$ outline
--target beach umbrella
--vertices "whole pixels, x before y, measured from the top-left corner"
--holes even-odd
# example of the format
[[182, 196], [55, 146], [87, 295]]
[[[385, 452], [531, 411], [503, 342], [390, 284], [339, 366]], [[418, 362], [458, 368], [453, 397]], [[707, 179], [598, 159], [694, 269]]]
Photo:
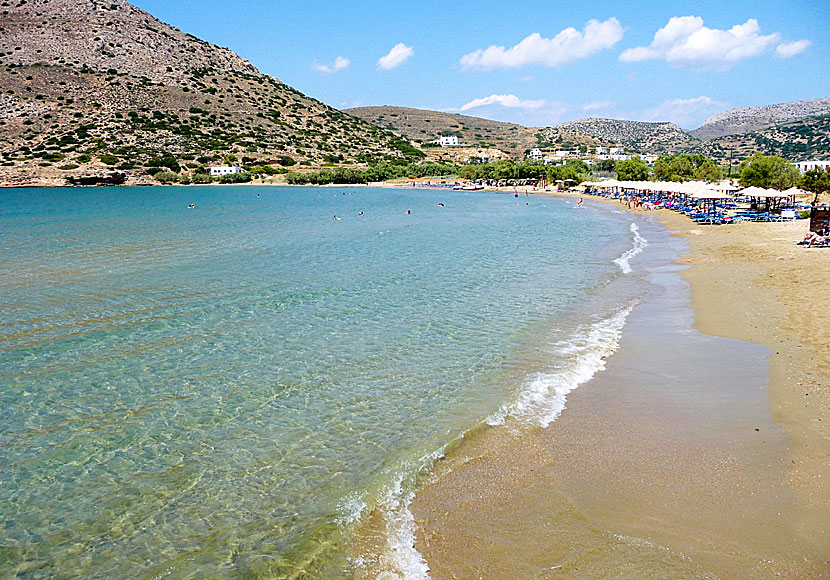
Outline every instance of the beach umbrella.
[[791, 197], [792, 194], [787, 193], [772, 189], [766, 189], [766, 193], [763, 197], [774, 199]]
[[745, 197], [766, 197], [768, 191], [767, 189], [754, 186], [751, 186], [746, 188], [739, 191], [738, 194]]
[[720, 191], [734, 192], [740, 189], [740, 187], [733, 184], [728, 180], [724, 180], [716, 184], [714, 184], [714, 188]]

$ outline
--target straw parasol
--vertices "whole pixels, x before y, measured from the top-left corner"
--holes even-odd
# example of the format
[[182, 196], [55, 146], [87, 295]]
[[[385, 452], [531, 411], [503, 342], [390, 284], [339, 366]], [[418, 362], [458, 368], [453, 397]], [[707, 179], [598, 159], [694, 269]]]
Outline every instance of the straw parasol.
[[754, 186], [750, 186], [737, 192], [739, 196], [746, 197], [754, 197], [759, 198], [768, 197], [769, 191], [767, 189]]

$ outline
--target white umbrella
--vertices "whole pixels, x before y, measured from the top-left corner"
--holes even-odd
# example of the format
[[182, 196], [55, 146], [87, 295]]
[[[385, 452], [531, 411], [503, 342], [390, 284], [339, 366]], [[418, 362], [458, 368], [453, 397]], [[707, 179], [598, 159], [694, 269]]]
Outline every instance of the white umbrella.
[[738, 192], [738, 195], [746, 197], [767, 197], [770, 190], [754, 186], [750, 186]]

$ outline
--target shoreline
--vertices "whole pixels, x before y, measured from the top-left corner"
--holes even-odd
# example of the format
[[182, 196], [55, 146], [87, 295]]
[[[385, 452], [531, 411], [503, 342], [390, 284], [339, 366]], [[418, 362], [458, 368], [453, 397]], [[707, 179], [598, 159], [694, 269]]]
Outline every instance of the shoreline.
[[[597, 389], [627, 375], [614, 364], [640, 365], [642, 357], [625, 344], [609, 361], [609, 368], [568, 397], [568, 413], [541, 433], [525, 434], [519, 444], [494, 428], [438, 464], [429, 481], [419, 486], [413, 508], [419, 528], [417, 547], [432, 569], [433, 580], [489, 570], [492, 577], [498, 577], [499, 560], [510, 559], [509, 566], [529, 565], [540, 553], [518, 547], [534, 541], [522, 534], [520, 518], [549, 517], [567, 522], [570, 533], [585, 534], [584, 541], [611, 563], [613, 550], [625, 552], [652, 573], [651, 565], [674, 570], [671, 577], [700, 577], [715, 571], [719, 578], [770, 577], [830, 578], [830, 539], [826, 525], [830, 512], [827, 420], [830, 401], [827, 327], [828, 317], [821, 313], [822, 283], [830, 278], [830, 255], [796, 246], [806, 222], [702, 227], [669, 210], [635, 212], [654, 216], [671, 235], [687, 238], [689, 250], [673, 257], [676, 264], [690, 267], [679, 273], [689, 288], [693, 327], [707, 340], [716, 337], [744, 341], [743, 351], [766, 346], [768, 367], [754, 385], [769, 399], [760, 405], [771, 424], [729, 435], [738, 444], [717, 441], [714, 450], [700, 451], [708, 437], [691, 428], [697, 445], [674, 440], [671, 429], [655, 432], [642, 405], [647, 401], [633, 388], [635, 406], [628, 409], [642, 420], [620, 419], [612, 409], [597, 410], [604, 402]], [[613, 461], [613, 449], [636, 457], [652, 455], [656, 464], [671, 465], [670, 473], [656, 472], [650, 465], [625, 464], [626, 477], [620, 489], [619, 471], [603, 471], [583, 461], [561, 443], [566, 440], [594, 459]], [[586, 423], [599, 429], [612, 418], [632, 443], [628, 447], [612, 440], [592, 446]], [[673, 448], [694, 467], [677, 464], [651, 447], [650, 438]], [[583, 519], [611, 536], [600, 541], [582, 528]], [[677, 499], [685, 493], [706, 503], [693, 518], [694, 504]], [[737, 410], [724, 428], [732, 429], [751, 415]], [[513, 550], [491, 536], [512, 534]], [[478, 558], [468, 546], [479, 544], [477, 550], [502, 552]], [[809, 271], [814, 282], [804, 291], [799, 278]], [[715, 420], [705, 415], [699, 418], [704, 427], [715, 427]], [[550, 537], [548, 555], [557, 553], [556, 535]], [[572, 545], [559, 547], [561, 556], [578, 548]], [[661, 485], [643, 487], [639, 482], [649, 478]], [[584, 196], [588, 199], [624, 207], [611, 200]], [[539, 534], [550, 520], [530, 527]], [[577, 466], [562, 465], [561, 456], [569, 457]], [[753, 499], [734, 491], [743, 486]], [[607, 505], [609, 495], [622, 503]], [[554, 577], [543, 573], [519, 577]], [[480, 487], [461, 481], [471, 477]], [[583, 197], [578, 194], [553, 194], [564, 197]], [[678, 425], [689, 419], [677, 414]], [[711, 478], [698, 477], [698, 472], [710, 473]], [[662, 489], [649, 498], [654, 486]], [[624, 547], [614, 545], [623, 537]]]

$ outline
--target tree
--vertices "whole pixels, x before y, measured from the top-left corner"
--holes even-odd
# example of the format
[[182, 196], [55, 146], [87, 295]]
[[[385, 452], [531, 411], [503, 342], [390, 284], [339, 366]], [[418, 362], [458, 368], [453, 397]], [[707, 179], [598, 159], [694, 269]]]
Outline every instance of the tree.
[[684, 181], [693, 179], [711, 181], [716, 181], [722, 178], [722, 170], [704, 155], [679, 154], [674, 156], [661, 156], [654, 163], [654, 176], [661, 181]]
[[584, 161], [577, 159], [568, 159], [565, 164], [566, 167], [569, 167], [582, 174], [586, 174], [590, 173], [590, 168]]
[[620, 161], [616, 164], [616, 171], [618, 175], [618, 179], [622, 181], [642, 181], [647, 179], [649, 174], [649, 167], [640, 157], [632, 157], [631, 159]]
[[799, 178], [798, 169], [783, 158], [775, 155], [767, 156], [756, 152], [753, 156], [743, 161], [739, 167], [741, 185], [745, 187], [753, 186], [765, 188], [773, 188], [779, 190], [784, 190], [795, 185]]
[[820, 167], [817, 167], [806, 172], [800, 181], [800, 187], [806, 191], [813, 192], [815, 196], [813, 202], [814, 207], [818, 202], [818, 198], [821, 193], [830, 192], [830, 172]]

